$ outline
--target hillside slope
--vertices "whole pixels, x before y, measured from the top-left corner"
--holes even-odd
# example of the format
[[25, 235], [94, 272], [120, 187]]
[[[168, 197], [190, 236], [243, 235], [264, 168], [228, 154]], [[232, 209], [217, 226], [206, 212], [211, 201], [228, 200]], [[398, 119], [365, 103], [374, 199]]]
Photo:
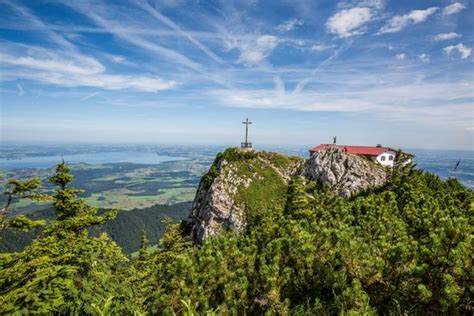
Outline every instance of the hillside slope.
[[[162, 220], [166, 217], [171, 218], [173, 222], [178, 222], [186, 217], [191, 206], [190, 202], [184, 202], [171, 205], [157, 205], [146, 208], [119, 212], [116, 218], [106, 223], [100, 227], [95, 227], [91, 229], [92, 235], [98, 235], [99, 232], [107, 232], [118, 245], [120, 245], [125, 253], [131, 253], [139, 249], [140, 243], [140, 237], [142, 230], [146, 231], [149, 239], [152, 244], [157, 243], [162, 236], [165, 228]], [[35, 229], [29, 232], [20, 232], [10, 229], [0, 231], [0, 252], [11, 252], [20, 251], [39, 235], [42, 229]], [[28, 216], [34, 219], [44, 219], [51, 222], [55, 217], [55, 212], [51, 209], [47, 209], [37, 211]]]

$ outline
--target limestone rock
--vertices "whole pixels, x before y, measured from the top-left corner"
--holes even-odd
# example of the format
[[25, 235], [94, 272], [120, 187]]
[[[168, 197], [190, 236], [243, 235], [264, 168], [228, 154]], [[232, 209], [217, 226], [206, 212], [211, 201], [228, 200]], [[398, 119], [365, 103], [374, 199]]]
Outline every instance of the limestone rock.
[[303, 174], [307, 179], [329, 186], [334, 193], [345, 197], [349, 197], [371, 187], [377, 187], [383, 185], [386, 180], [386, 170], [380, 165], [366, 158], [356, 155], [346, 153], [342, 150], [337, 148], [328, 148], [314, 153], [307, 161], [305, 167]]
[[[214, 235], [223, 230], [229, 229], [239, 233], [246, 227], [248, 209], [246, 203], [236, 199], [238, 194], [246, 194], [246, 190], [254, 183], [254, 189], [264, 185], [270, 175], [286, 186], [293, 175], [301, 171], [304, 160], [297, 158], [291, 158], [278, 154], [243, 150], [234, 148], [225, 152], [223, 157], [214, 162], [213, 168], [216, 174], [210, 185], [202, 181], [195, 197], [188, 221], [191, 227], [191, 239], [200, 244], [206, 237]], [[263, 198], [271, 201], [272, 197], [264, 196]], [[234, 158], [226, 158], [226, 153]]]

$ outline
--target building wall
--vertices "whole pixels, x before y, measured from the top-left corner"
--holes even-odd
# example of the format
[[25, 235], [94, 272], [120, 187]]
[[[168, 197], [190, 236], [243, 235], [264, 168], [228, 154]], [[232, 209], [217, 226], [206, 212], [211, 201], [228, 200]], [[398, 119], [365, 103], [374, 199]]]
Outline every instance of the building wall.
[[386, 151], [388, 152], [385, 152], [376, 157], [375, 160], [384, 166], [388, 166], [393, 167], [394, 163], [395, 156], [395, 152], [390, 151]]

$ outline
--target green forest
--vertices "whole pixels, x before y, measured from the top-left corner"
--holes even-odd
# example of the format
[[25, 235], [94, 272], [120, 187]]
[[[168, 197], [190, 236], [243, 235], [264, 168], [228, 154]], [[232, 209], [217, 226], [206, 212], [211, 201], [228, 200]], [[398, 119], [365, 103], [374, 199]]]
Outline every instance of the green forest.
[[[401, 165], [391, 171], [385, 186], [345, 198], [335, 195], [326, 187], [295, 177], [285, 191], [278, 190], [278, 200], [284, 201], [284, 207], [272, 207], [271, 203], [258, 203], [262, 208], [239, 236], [230, 231], [205, 239], [201, 245], [192, 244], [186, 222], [174, 224], [169, 220], [164, 222], [165, 231], [153, 252], [149, 246], [158, 242], [145, 233], [132, 236], [140, 246], [138, 254], [131, 258], [103, 228], [117, 217], [117, 210], [99, 211], [77, 196], [82, 192], [71, 186], [72, 177], [70, 167], [61, 162], [49, 180], [56, 188], [52, 194], [41, 193], [39, 179], [9, 181], [6, 206], [0, 214], [1, 231], [15, 229], [20, 234], [37, 229], [39, 235], [21, 251], [0, 253], [0, 314], [139, 315], [429, 315], [449, 314], [465, 315], [474, 313], [474, 270], [472, 265], [474, 213], [473, 193], [454, 179], [442, 180], [432, 174], [419, 170], [412, 164]], [[48, 221], [21, 216], [9, 216], [11, 202], [17, 198], [51, 202], [55, 213]], [[200, 185], [207, 185], [215, 176], [212, 169]], [[242, 162], [253, 157], [241, 156]]]

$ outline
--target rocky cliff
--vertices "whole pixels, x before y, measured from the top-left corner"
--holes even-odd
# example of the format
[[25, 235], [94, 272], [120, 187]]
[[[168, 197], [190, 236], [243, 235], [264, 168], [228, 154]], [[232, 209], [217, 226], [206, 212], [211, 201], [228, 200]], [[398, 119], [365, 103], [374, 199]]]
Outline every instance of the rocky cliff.
[[216, 158], [208, 173], [203, 176], [196, 195], [188, 221], [192, 228], [191, 236], [194, 241], [200, 242], [207, 237], [229, 229], [239, 233], [244, 229], [249, 221], [256, 220], [261, 214], [269, 209], [276, 211], [284, 210], [286, 191], [288, 184], [292, 177], [301, 172], [304, 163], [304, 159], [266, 152], [231, 148], [220, 154]]
[[207, 174], [202, 177], [188, 220], [191, 230], [191, 236], [194, 241], [200, 243], [204, 239], [225, 230], [232, 230], [238, 233], [244, 230], [248, 223], [258, 220], [268, 212], [283, 212], [285, 207], [288, 184], [294, 177], [303, 177], [307, 179], [329, 187], [334, 193], [347, 197], [365, 190], [370, 187], [382, 185], [385, 181], [385, 169], [379, 165], [365, 158], [345, 153], [337, 148], [331, 148], [317, 152], [307, 160], [275, 153], [231, 148], [219, 154]]
[[306, 162], [303, 176], [308, 179], [330, 187], [334, 193], [345, 197], [349, 197], [371, 187], [377, 187], [384, 184], [386, 180], [386, 169], [379, 164], [367, 158], [351, 154], [346, 153], [342, 150], [337, 148], [329, 148], [314, 153]]

